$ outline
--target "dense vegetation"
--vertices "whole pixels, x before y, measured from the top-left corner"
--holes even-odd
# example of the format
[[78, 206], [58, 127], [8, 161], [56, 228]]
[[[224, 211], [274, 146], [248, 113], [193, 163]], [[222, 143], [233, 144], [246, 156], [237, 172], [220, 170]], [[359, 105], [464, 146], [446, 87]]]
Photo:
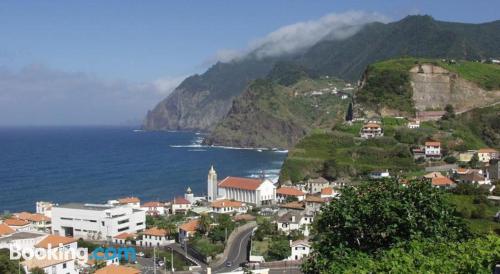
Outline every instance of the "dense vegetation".
[[0, 273], [5, 274], [19, 274], [17, 273], [23, 274], [25, 273], [22, 267], [19, 271], [18, 261], [10, 260], [10, 253], [8, 249], [0, 249]]
[[[348, 100], [342, 100], [338, 95], [329, 93], [334, 86], [343, 87], [343, 82], [333, 79], [320, 78], [314, 79], [299, 77], [299, 81], [291, 84], [298, 79], [281, 78], [281, 72], [276, 72], [275, 79], [255, 80], [245, 93], [234, 101], [231, 109], [228, 114], [216, 127], [206, 140], [207, 144], [249, 147], [270, 147], [287, 148], [292, 146], [310, 131], [317, 128], [330, 129], [336, 124], [344, 119], [345, 112], [348, 106]], [[324, 89], [329, 90], [322, 95], [310, 95], [314, 91], [318, 92]], [[289, 86], [277, 84], [277, 82], [289, 84]]]
[[447, 202], [446, 196], [427, 182], [415, 181], [403, 186], [396, 180], [363, 183], [357, 187], [348, 187], [343, 189], [340, 198], [323, 207], [322, 211], [315, 220], [314, 227], [316, 234], [313, 240], [313, 253], [303, 265], [303, 270], [307, 273], [358, 273], [371, 272], [448, 273], [490, 273], [495, 262], [500, 259], [500, 238], [493, 236], [486, 238], [482, 236], [474, 236], [461, 218], [457, 217], [453, 206]]

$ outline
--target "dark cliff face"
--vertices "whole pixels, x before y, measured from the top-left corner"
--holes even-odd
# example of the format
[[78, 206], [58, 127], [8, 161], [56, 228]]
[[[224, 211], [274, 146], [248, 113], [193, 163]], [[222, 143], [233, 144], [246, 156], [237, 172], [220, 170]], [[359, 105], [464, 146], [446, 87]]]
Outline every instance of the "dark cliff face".
[[[271, 70], [276, 62], [282, 60], [292, 61], [305, 70], [311, 76], [329, 75], [352, 81], [357, 81], [368, 64], [378, 61], [403, 56], [412, 56], [434, 58], [451, 58], [468, 60], [500, 56], [500, 21], [481, 24], [467, 24], [436, 21], [431, 16], [409, 16], [399, 21], [387, 24], [373, 23], [366, 25], [356, 34], [346, 39], [338, 41], [321, 41], [304, 52], [289, 56], [276, 58], [258, 59], [251, 55], [245, 59], [228, 63], [218, 63], [202, 74], [189, 77], [170, 95], [147, 114], [143, 127], [148, 130], [199, 130], [210, 131], [219, 123], [230, 110], [235, 97], [243, 93], [250, 83], [257, 78], [264, 78]], [[289, 78], [285, 75], [279, 76], [286, 81]]]
[[234, 97], [240, 94], [247, 86], [254, 79], [265, 76], [270, 70], [274, 63], [274, 59], [264, 59], [260, 60], [247, 59], [229, 63], [218, 63], [201, 75], [195, 75], [190, 77], [185, 80], [165, 99], [158, 104], [153, 110], [148, 113], [143, 126], [147, 130], [210, 130], [229, 110]]

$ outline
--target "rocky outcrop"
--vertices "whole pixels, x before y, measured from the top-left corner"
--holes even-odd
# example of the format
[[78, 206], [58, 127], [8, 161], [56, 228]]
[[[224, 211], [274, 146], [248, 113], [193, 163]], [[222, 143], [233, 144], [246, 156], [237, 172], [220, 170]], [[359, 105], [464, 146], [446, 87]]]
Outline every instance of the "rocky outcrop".
[[413, 67], [410, 71], [410, 81], [413, 92], [412, 98], [417, 111], [443, 110], [448, 103], [453, 106], [456, 112], [463, 112], [474, 108], [487, 106], [500, 101], [500, 90], [492, 91], [488, 91], [481, 88], [476, 84], [462, 78], [457, 74], [449, 71], [439, 66], [431, 64], [421, 64], [423, 65]]

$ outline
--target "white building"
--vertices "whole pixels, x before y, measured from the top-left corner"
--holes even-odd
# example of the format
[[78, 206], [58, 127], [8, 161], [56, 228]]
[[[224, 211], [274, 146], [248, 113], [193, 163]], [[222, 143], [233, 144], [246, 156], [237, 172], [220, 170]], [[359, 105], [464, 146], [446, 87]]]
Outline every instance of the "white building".
[[132, 233], [142, 232], [145, 228], [145, 211], [133, 208], [128, 205], [90, 204], [72, 203], [53, 207], [52, 212], [52, 224], [53, 234], [64, 236], [94, 240], [106, 240], [111, 241], [113, 235], [119, 234], [123, 232]]
[[51, 214], [52, 208], [54, 204], [50, 202], [41, 201], [37, 201], [39, 202], [36, 202], [36, 213], [41, 214], [47, 217], [51, 218]]
[[407, 127], [410, 129], [416, 129], [420, 127], [420, 120], [412, 120], [408, 122]]
[[171, 210], [172, 214], [175, 214], [180, 213], [185, 214], [190, 210], [192, 206], [190, 201], [189, 201], [183, 197], [176, 197], [171, 203]]
[[16, 231], [22, 231], [26, 232], [35, 230], [31, 223], [25, 220], [23, 220], [16, 218], [8, 218], [10, 219], [6, 219], [2, 222], [5, 224]]
[[440, 142], [432, 141], [427, 141], [429, 142], [425, 142], [425, 156], [429, 158], [440, 158], [441, 156], [441, 151]]
[[313, 220], [313, 216], [308, 214], [304, 214], [303, 212], [295, 211], [290, 211], [278, 218], [277, 222], [278, 230], [288, 234], [293, 231], [301, 231], [304, 236], [309, 236], [310, 228], [311, 223], [312, 224]]
[[51, 218], [44, 215], [40, 213], [36, 213], [23, 212], [19, 213], [15, 213], [14, 216], [15, 218], [29, 222], [34, 230], [42, 231], [43, 232], [50, 233], [51, 231]]
[[132, 207], [137, 209], [140, 208], [140, 199], [136, 197], [126, 197], [118, 199], [118, 204], [123, 205], [128, 205]]
[[10, 249], [10, 247], [14, 247], [16, 250], [29, 249], [34, 249], [36, 244], [42, 240], [42, 239], [48, 235], [37, 232], [12, 232], [11, 234], [4, 236], [0, 236], [0, 249]]
[[142, 204], [140, 208], [145, 211], [147, 215], [151, 216], [155, 216], [164, 215], [166, 214], [165, 204], [161, 202], [157, 201], [150, 201], [152, 202], [147, 202], [143, 204]]
[[288, 259], [289, 260], [301, 260], [305, 257], [309, 255], [311, 250], [311, 246], [309, 242], [305, 240], [300, 240], [296, 241], [290, 241], [291, 255]]
[[234, 201], [226, 199], [220, 199], [222, 200], [217, 200], [211, 203], [212, 212], [222, 214], [244, 213], [248, 211], [249, 207], [244, 203], [238, 201]]
[[147, 247], [155, 247], [166, 246], [174, 243], [176, 239], [172, 239], [167, 231], [167, 230], [154, 227], [155, 228], [146, 229], [142, 234], [142, 240], [137, 241], [137, 245]]
[[363, 138], [368, 139], [373, 138], [380, 137], [384, 135], [383, 130], [380, 124], [371, 122], [364, 124], [360, 131], [360, 137]]
[[484, 163], [490, 163], [488, 162], [492, 159], [497, 159], [499, 154], [500, 153], [496, 150], [491, 148], [483, 148], [478, 150], [478, 160]]
[[199, 220], [198, 219], [195, 219], [188, 221], [179, 226], [178, 230], [179, 240], [181, 244], [188, 239], [193, 236], [196, 232], [199, 224]]
[[305, 192], [293, 187], [281, 187], [276, 190], [276, 198], [278, 202], [279, 203], [283, 203], [291, 199], [299, 201], [303, 201], [305, 197]]
[[78, 274], [79, 272], [77, 269], [75, 262], [72, 258], [64, 258], [64, 255], [57, 255], [57, 257], [62, 259], [37, 259], [35, 258], [28, 260], [23, 261], [21, 264], [25, 272], [29, 274], [33, 268], [38, 268], [42, 269], [45, 273], [50, 274]]
[[310, 194], [313, 194], [321, 192], [322, 189], [330, 186], [330, 185], [329, 181], [322, 177], [317, 177], [319, 178], [314, 178], [308, 179], [307, 184], [307, 189], [308, 189]]
[[218, 187], [217, 174], [213, 166], [214, 165], [212, 165], [209, 171], [207, 179], [207, 200], [210, 202], [217, 200], [218, 196]]
[[274, 203], [276, 196], [276, 187], [270, 180], [264, 179], [245, 178], [237, 177], [227, 177], [218, 184], [219, 194], [227, 199], [238, 201], [259, 206], [262, 205]]

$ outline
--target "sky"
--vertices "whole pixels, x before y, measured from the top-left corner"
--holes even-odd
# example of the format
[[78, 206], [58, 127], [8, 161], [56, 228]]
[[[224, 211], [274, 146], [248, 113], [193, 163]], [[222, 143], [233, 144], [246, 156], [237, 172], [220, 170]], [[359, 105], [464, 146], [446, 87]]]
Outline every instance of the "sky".
[[499, 20], [500, 1], [493, 0], [417, 1], [383, 1], [371, 0], [331, 1], [263, 0], [241, 1], [123, 1], [0, 1], [0, 125], [79, 125], [140, 123], [145, 113], [166, 96], [188, 75], [205, 71], [211, 64], [239, 56], [259, 45], [272, 41], [266, 54], [292, 50], [309, 45], [325, 32], [333, 30], [340, 24], [358, 24], [373, 21], [392, 21], [400, 19], [409, 14], [428, 14], [439, 20], [475, 23]]

